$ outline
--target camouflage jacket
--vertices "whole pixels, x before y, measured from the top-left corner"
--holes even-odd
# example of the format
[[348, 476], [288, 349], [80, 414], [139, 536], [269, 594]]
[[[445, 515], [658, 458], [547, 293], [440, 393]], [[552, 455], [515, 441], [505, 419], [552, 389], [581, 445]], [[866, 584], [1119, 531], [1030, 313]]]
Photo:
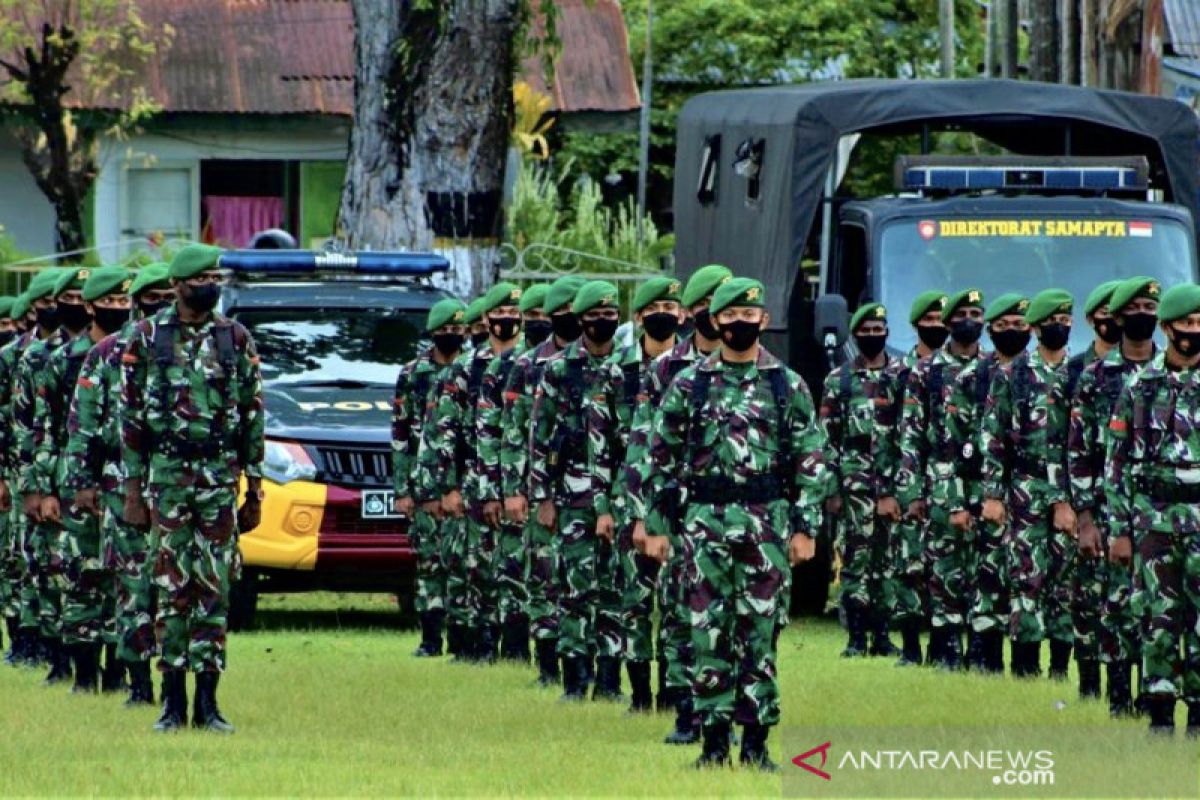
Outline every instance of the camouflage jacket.
[[[199, 326], [180, 324], [176, 308], [172, 305], [150, 318], [135, 322], [122, 361], [120, 420], [123, 459], [126, 478], [142, 480], [144, 484], [211, 487], [236, 485], [240, 477], [261, 478], [264, 453], [264, 412], [259, 358], [249, 332], [240, 324], [216, 314]], [[219, 328], [229, 329], [230, 352], [222, 355]]]
[[69, 413], [75, 388], [88, 353], [95, 345], [87, 329], [52, 352], [46, 366], [36, 383], [35, 418], [42, 431], [35, 447], [34, 458], [34, 470], [40, 493], [63, 496], [67, 459], [59, 457], [65, 454], [68, 439]]
[[501, 418], [502, 436], [500, 446], [500, 465], [502, 492], [505, 497], [528, 496], [528, 474], [531, 431], [531, 419], [536, 391], [548, 361], [561, 351], [552, 336], [540, 344], [516, 357], [504, 389]]
[[870, 497], [876, 499], [894, 495], [894, 477], [900, 458], [896, 430], [904, 389], [905, 369], [901, 360], [889, 357], [881, 368], [866, 368], [860, 355], [852, 362], [835, 369], [826, 377], [819, 410], [819, 417], [825, 440], [825, 461], [830, 479], [829, 492]]
[[[741, 487], [763, 487], [768, 481], [777, 480], [787, 496], [788, 531], [777, 531], [785, 537], [800, 531], [815, 537], [819, 534], [827, 479], [823, 457], [824, 439], [811, 396], [803, 380], [766, 350], [761, 348], [756, 364], [728, 364], [716, 353], [679, 373], [665, 393], [655, 423], [649, 452], [653, 463], [648, 495], [651, 506], [659, 506], [675, 480], [683, 490], [698, 480], [719, 482], [732, 490]], [[770, 372], [781, 371], [787, 391], [786, 404], [780, 414]], [[686, 506], [706, 506], [705, 498], [685, 490]], [[702, 399], [692, 398], [698, 382], [708, 383]], [[755, 514], [755, 506], [748, 506], [750, 513]]]
[[998, 372], [993, 379], [981, 428], [983, 451], [982, 479], [983, 497], [1024, 504], [1035, 500], [1049, 504], [1070, 501], [1070, 490], [1066, 460], [1066, 446], [1070, 408], [1069, 400], [1066, 396], [1067, 359], [1052, 367], [1037, 350], [1018, 356]]
[[16, 438], [12, 413], [13, 393], [17, 362], [34, 337], [31, 332], [19, 336], [0, 349], [0, 474], [6, 479], [15, 475], [18, 463], [16, 456]]
[[431, 423], [419, 457], [422, 471], [428, 475], [437, 494], [444, 495], [454, 489], [462, 490], [465, 500], [479, 501], [480, 487], [478, 468], [476, 413], [485, 371], [496, 356], [490, 346], [481, 346], [471, 353], [462, 355], [451, 364], [438, 388]]
[[34, 454], [41, 442], [45, 429], [36, 415], [35, 406], [38, 390], [38, 384], [44, 377], [52, 351], [63, 345], [68, 340], [65, 332], [60, 329], [45, 339], [32, 341], [18, 360], [13, 385], [12, 416], [14, 433], [16, 440], [16, 468], [19, 494], [40, 494], [46, 490], [39, 482], [39, 476], [34, 464]]
[[118, 411], [120, 399], [122, 359], [132, 329], [132, 325], [104, 338], [87, 353], [78, 377], [68, 416], [68, 438], [63, 459], [65, 464], [65, 485], [72, 494], [83, 489], [98, 488], [114, 492], [122, 481], [120, 429]]
[[478, 489], [480, 502], [501, 501], [505, 498], [501, 469], [504, 428], [503, 416], [506, 386], [518, 358], [519, 348], [513, 347], [492, 358], [484, 373], [476, 405], [475, 418], [475, 433], [479, 480]]
[[1148, 362], [1135, 362], [1126, 358], [1119, 347], [1115, 347], [1102, 359], [1088, 364], [1080, 373], [1071, 405], [1067, 447], [1067, 458], [1073, 505], [1078, 512], [1089, 508], [1095, 515], [1103, 501], [1103, 488], [1108, 426], [1120, 396], [1131, 376], [1139, 372]]
[[414, 497], [413, 481], [421, 435], [422, 424], [433, 395], [441, 384], [447, 367], [434, 362], [431, 351], [404, 364], [399, 372], [395, 389], [392, 417], [392, 444], [393, 482], [397, 497]]
[[1110, 422], [1104, 490], [1114, 526], [1119, 531], [1155, 531], [1196, 536], [1200, 531], [1200, 369], [1173, 370], [1167, 366], [1165, 353], [1159, 352], [1123, 389]]
[[985, 354], [971, 362], [960, 371], [953, 385], [946, 405], [944, 426], [933, 432], [927, 471], [932, 475], [930, 501], [950, 513], [977, 509], [982, 502], [982, 448], [981, 427], [988, 396], [995, 376], [1002, 368], [999, 355], [993, 352]]

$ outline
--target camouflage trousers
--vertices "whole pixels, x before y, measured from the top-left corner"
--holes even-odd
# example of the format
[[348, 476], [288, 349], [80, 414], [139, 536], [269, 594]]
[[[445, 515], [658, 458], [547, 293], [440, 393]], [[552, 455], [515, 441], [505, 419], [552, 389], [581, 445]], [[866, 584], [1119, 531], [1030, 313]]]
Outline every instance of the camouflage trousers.
[[556, 582], [555, 561], [556, 536], [554, 532], [537, 522], [531, 509], [530, 517], [525, 526], [525, 585], [527, 596], [526, 613], [530, 621], [531, 635], [536, 640], [556, 639], [559, 630], [558, 587]]
[[0, 513], [0, 616], [8, 618], [18, 618], [20, 614], [20, 587], [26, 571], [19, 533], [19, 527], [11, 511]]
[[495, 544], [490, 583], [496, 594], [496, 618], [501, 625], [523, 623], [527, 618], [528, 594], [525, 583], [525, 559], [526, 547], [523, 526], [503, 522], [499, 530], [494, 534]]
[[1050, 640], [1072, 642], [1074, 635], [1071, 613], [1071, 586], [1075, 547], [1074, 540], [1065, 534], [1052, 530], [1049, 509], [1045, 503], [1030, 502], [1008, 505], [1009, 523], [1003, 539], [1009, 568], [1010, 610], [1008, 634], [1013, 641], [1028, 643]]
[[40, 610], [38, 606], [39, 595], [38, 586], [39, 575], [35, 559], [32, 537], [35, 525], [19, 509], [15, 509], [10, 519], [13, 528], [15, 549], [20, 562], [20, 579], [14, 587], [18, 623], [19, 627], [27, 632], [40, 634]]
[[151, 552], [154, 547], [150, 530], [140, 530], [123, 520], [123, 493], [114, 488], [102, 492], [101, 543], [104, 566], [112, 573], [115, 592], [115, 619], [117, 654], [120, 660], [129, 663], [151, 660], [157, 651], [154, 623], [157, 603], [151, 580]]
[[971, 575], [974, 562], [974, 530], [964, 531], [952, 525], [948, 511], [940, 506], [929, 509], [929, 522], [926, 543], [926, 560], [929, 566], [929, 580], [928, 584], [931, 627], [965, 626], [970, 598]]
[[1139, 563], [1140, 602], [1144, 609], [1141, 619], [1143, 676], [1146, 692], [1182, 697], [1189, 705], [1200, 703], [1200, 534], [1175, 531], [1170, 533], [1151, 530], [1136, 535], [1136, 546]]
[[927, 604], [927, 570], [924, 556], [926, 527], [924, 522], [906, 517], [896, 526], [893, 537], [892, 558], [895, 592], [895, 602], [893, 610], [893, 621], [897, 623], [915, 619], [923, 620]]
[[617, 538], [617, 549], [619, 561], [618, 579], [621, 596], [621, 615], [624, 640], [622, 656], [627, 661], [649, 661], [654, 659], [655, 648], [653, 615], [659, 592], [658, 586], [661, 564], [637, 552], [632, 543], [632, 525], [622, 525]]
[[1010, 614], [1007, 580], [1008, 572], [1007, 551], [1004, 545], [1004, 526], [977, 519], [974, 523], [975, 539], [973, 567], [970, 571], [970, 626], [974, 631], [981, 632], [1006, 628]]
[[841, 601], [844, 608], [856, 608], [881, 618], [890, 617], [895, 597], [893, 547], [891, 539], [892, 529], [890, 525], [876, 516], [874, 498], [850, 493], [844, 496], [844, 505], [838, 521], [837, 547], [841, 562]]
[[416, 554], [416, 584], [415, 609], [419, 615], [432, 611], [441, 611], [445, 609], [446, 575], [443, 560], [443, 550], [440, 539], [440, 523], [433, 516], [418, 508], [408, 532]]
[[447, 622], [468, 627], [481, 627], [495, 622], [497, 596], [491, 581], [495, 547], [495, 536], [493, 531], [471, 513], [459, 518], [447, 518], [442, 521], [443, 562], [446, 570], [446, 600]]
[[558, 653], [563, 656], [603, 657], [618, 657], [622, 654], [623, 636], [620, 595], [617, 584], [618, 563], [614, 547], [596, 535], [596, 513], [590, 508], [573, 508], [561, 503], [558, 512], [559, 535], [555, 545], [555, 579], [557, 587], [559, 608]]
[[688, 505], [683, 526], [689, 542], [692, 578], [687, 593], [695, 661], [692, 684], [696, 710], [706, 725], [735, 721], [744, 724], [777, 725], [780, 715], [776, 662], [776, 643], [782, 605], [789, 594], [790, 570], [786, 553], [789, 524], [787, 504], [778, 500], [765, 507], [714, 506]]
[[689, 607], [688, 589], [694, 577], [694, 561], [688, 537], [677, 535], [678, 526], [682, 526], [682, 519], [669, 520], [659, 509], [651, 509], [645, 522], [648, 535], [667, 536], [670, 543], [670, 555], [659, 574], [658, 589], [659, 618], [658, 651], [666, 666], [665, 685], [671, 689], [691, 692], [694, 678], [695, 653], [692, 641], [691, 613]]
[[196, 488], [169, 486], [152, 486], [151, 505], [155, 551], [152, 574], [159, 601], [155, 626], [160, 652], [160, 669], [178, 669], [194, 671], [224, 671], [226, 666], [226, 628], [230, 585], [236, 578], [239, 564], [235, 516], [237, 495], [235, 487]]
[[116, 643], [115, 614], [115, 591], [114, 574], [104, 563], [102, 550], [99, 519], [92, 513], [71, 507], [64, 500], [63, 517], [59, 546], [65, 563], [65, 580], [62, 598], [62, 636], [67, 644], [80, 643]]
[[62, 594], [66, 583], [65, 563], [60, 548], [61, 526], [55, 523], [31, 523], [27, 525], [25, 549], [29, 580], [22, 589], [22, 627], [37, 628], [44, 638], [61, 639]]

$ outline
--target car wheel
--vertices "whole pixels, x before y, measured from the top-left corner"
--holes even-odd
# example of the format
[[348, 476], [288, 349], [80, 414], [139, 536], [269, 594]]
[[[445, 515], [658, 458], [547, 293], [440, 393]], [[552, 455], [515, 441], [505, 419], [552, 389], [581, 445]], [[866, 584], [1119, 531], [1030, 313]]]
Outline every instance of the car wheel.
[[259, 594], [259, 577], [257, 573], [251, 570], [245, 570], [240, 580], [236, 581], [231, 587], [229, 597], [229, 606], [227, 620], [229, 631], [241, 631], [249, 629], [253, 624], [257, 609]]

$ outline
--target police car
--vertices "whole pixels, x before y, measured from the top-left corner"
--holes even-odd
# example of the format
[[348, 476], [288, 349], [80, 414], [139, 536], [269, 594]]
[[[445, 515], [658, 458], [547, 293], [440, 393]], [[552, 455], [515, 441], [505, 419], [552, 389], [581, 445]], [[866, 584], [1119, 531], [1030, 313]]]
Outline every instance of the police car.
[[407, 535], [407, 521], [393, 513], [390, 422], [395, 381], [400, 367], [425, 347], [424, 322], [430, 307], [448, 294], [430, 285], [430, 275], [448, 270], [448, 261], [436, 255], [391, 252], [327, 253], [302, 250], [245, 250], [225, 252], [220, 263], [230, 276], [222, 297], [222, 311], [248, 328], [258, 348], [264, 386], [266, 425], [262, 523], [239, 538], [244, 572], [231, 593], [230, 624], [237, 629], [251, 623], [260, 593], [320, 590], [396, 592], [404, 609], [410, 607], [416, 555]]

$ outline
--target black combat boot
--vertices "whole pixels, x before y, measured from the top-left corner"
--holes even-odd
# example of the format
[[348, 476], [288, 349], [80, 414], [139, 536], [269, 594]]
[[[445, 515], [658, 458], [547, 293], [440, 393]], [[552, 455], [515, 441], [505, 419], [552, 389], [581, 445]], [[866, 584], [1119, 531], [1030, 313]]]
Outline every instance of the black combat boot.
[[440, 635], [435, 632], [433, 616], [436, 612], [428, 611], [419, 615], [421, 634], [421, 640], [419, 645], [412, 655], [419, 658], [442, 656]]
[[990, 674], [1003, 675], [1005, 670], [1004, 659], [1004, 648], [1006, 637], [1003, 631], [997, 627], [983, 633], [985, 653], [985, 671]]
[[560, 677], [558, 656], [556, 650], [557, 643], [555, 639], [536, 639], [535, 644], [539, 671], [538, 682], [542, 687], [552, 687], [558, 684]]
[[196, 686], [195, 703], [192, 723], [193, 727], [224, 734], [230, 734], [235, 731], [234, 727], [222, 716], [218, 706], [216, 694], [220, 676], [220, 672], [210, 671], [196, 673]]
[[490, 623], [479, 626], [478, 662], [485, 664], [492, 664], [496, 663], [500, 639], [500, 629], [498, 625]]
[[501, 658], [505, 660], [524, 664], [529, 662], [530, 658], [529, 647], [529, 627], [527, 619], [522, 615], [517, 615], [505, 622], [502, 633]]
[[450, 623], [448, 627], [448, 633], [455, 645], [452, 663], [458, 664], [475, 663], [478, 659], [480, 644], [477, 637], [477, 630], [460, 624]]
[[971, 629], [968, 634], [968, 645], [965, 660], [965, 667], [972, 672], [986, 673], [986, 646], [983, 632]]
[[1175, 702], [1175, 696], [1158, 694], [1160, 695], [1148, 695], [1146, 703], [1150, 719], [1149, 731], [1154, 735], [1173, 736], [1175, 728], [1174, 720]]
[[1014, 677], [1027, 678], [1036, 678], [1040, 676], [1040, 656], [1041, 642], [1013, 642], [1013, 660], [1012, 673]]
[[50, 669], [44, 681], [45, 685], [53, 685], [70, 680], [72, 676], [71, 663], [71, 656], [63, 642], [57, 639], [45, 638], [43, 644], [47, 653]]
[[947, 629], [944, 627], [931, 627], [930, 632], [929, 643], [926, 654], [926, 665], [935, 667], [940, 665], [944, 662], [947, 637]]
[[30, 628], [20, 628], [20, 634], [24, 642], [24, 659], [21, 665], [28, 668], [36, 669], [48, 663], [48, 651], [45, 649], [46, 645], [36, 629]]
[[596, 669], [595, 684], [593, 694], [593, 700], [609, 700], [614, 701], [618, 700], [623, 696], [621, 690], [621, 663], [618, 658], [611, 656], [600, 656], [595, 659]]
[[93, 694], [97, 692], [99, 679], [98, 675], [99, 671], [100, 647], [99, 643], [75, 643], [68, 647], [74, 666], [75, 683], [70, 691], [74, 694]]
[[463, 656], [464, 642], [464, 628], [460, 625], [452, 621], [447, 621], [446, 628], [447, 652], [453, 657], [452, 662], [459, 663], [464, 660]]
[[673, 712], [676, 704], [676, 695], [672, 689], [667, 686], [668, 665], [666, 659], [660, 656], [656, 661], [657, 675], [656, 711], [660, 713]]
[[1187, 716], [1186, 736], [1191, 739], [1200, 738], [1200, 703], [1196, 702], [1191, 702], [1187, 704], [1188, 711]]
[[1068, 672], [1072, 649], [1072, 642], [1050, 639], [1050, 659], [1049, 676], [1051, 680], [1065, 681], [1068, 677]]
[[[668, 736], [664, 739], [664, 743], [675, 745], [690, 745], [696, 743], [700, 737], [700, 727], [699, 720], [695, 714], [693, 699], [690, 691], [681, 691], [676, 707], [676, 716], [674, 728]], [[728, 736], [729, 726], [726, 726], [726, 736]]]
[[1113, 719], [1133, 716], [1134, 712], [1131, 687], [1132, 673], [1131, 661], [1123, 660], [1107, 664], [1107, 693], [1110, 715]]
[[162, 686], [162, 710], [159, 718], [153, 727], [156, 732], [169, 732], [179, 730], [185, 727], [187, 723], [187, 708], [186, 671], [179, 669], [169, 669], [163, 673]]
[[715, 768], [730, 766], [730, 738], [731, 726], [727, 721], [703, 726], [703, 746], [702, 753], [694, 765], [698, 768]]
[[581, 701], [586, 699], [589, 681], [588, 675], [587, 658], [577, 655], [563, 656], [562, 663], [562, 682], [564, 691], [560, 700], [566, 702], [574, 702]]
[[127, 665], [130, 678], [130, 692], [129, 697], [126, 701], [125, 706], [130, 708], [145, 705], [154, 705], [154, 695], [149, 662], [145, 661], [138, 661]]
[[101, 674], [101, 692], [106, 693], [115, 693], [123, 691], [127, 688], [125, 677], [125, 663], [117, 657], [117, 648], [115, 644], [108, 644], [103, 647], [104, 663], [103, 670]]
[[919, 619], [906, 619], [900, 626], [902, 641], [902, 645], [900, 657], [897, 662], [897, 666], [920, 666], [922, 662], [922, 651], [920, 637], [920, 624]]
[[769, 732], [769, 727], [756, 724], [748, 724], [743, 726], [742, 746], [739, 759], [740, 764], [756, 768], [766, 772], [777, 772], [780, 768], [770, 759], [766, 743]]
[[848, 636], [848, 644], [841, 654], [843, 658], [863, 657], [868, 654], [867, 634], [865, 612], [857, 606], [847, 606], [845, 610], [846, 624]]
[[651, 692], [651, 663], [647, 660], [627, 661], [626, 668], [628, 673], [631, 689], [631, 704], [629, 709], [630, 713], [650, 712], [653, 707], [653, 698]]
[[942, 657], [938, 666], [949, 671], [957, 671], [963, 669], [962, 648], [962, 633], [961, 626], [953, 625], [946, 625], [944, 631], [942, 645]]
[[9, 647], [4, 656], [4, 663], [10, 666], [15, 666], [18, 661], [18, 647], [19, 637], [17, 621], [15, 617], [5, 617], [5, 627], [8, 637]]
[[883, 609], [876, 609], [874, 613], [874, 623], [872, 627], [872, 639], [869, 654], [874, 657], [891, 657], [896, 655], [899, 651], [890, 639], [888, 612]]
[[1079, 695], [1081, 699], [1099, 699], [1101, 688], [1100, 663], [1095, 659], [1082, 659], [1077, 662], [1079, 674]]

